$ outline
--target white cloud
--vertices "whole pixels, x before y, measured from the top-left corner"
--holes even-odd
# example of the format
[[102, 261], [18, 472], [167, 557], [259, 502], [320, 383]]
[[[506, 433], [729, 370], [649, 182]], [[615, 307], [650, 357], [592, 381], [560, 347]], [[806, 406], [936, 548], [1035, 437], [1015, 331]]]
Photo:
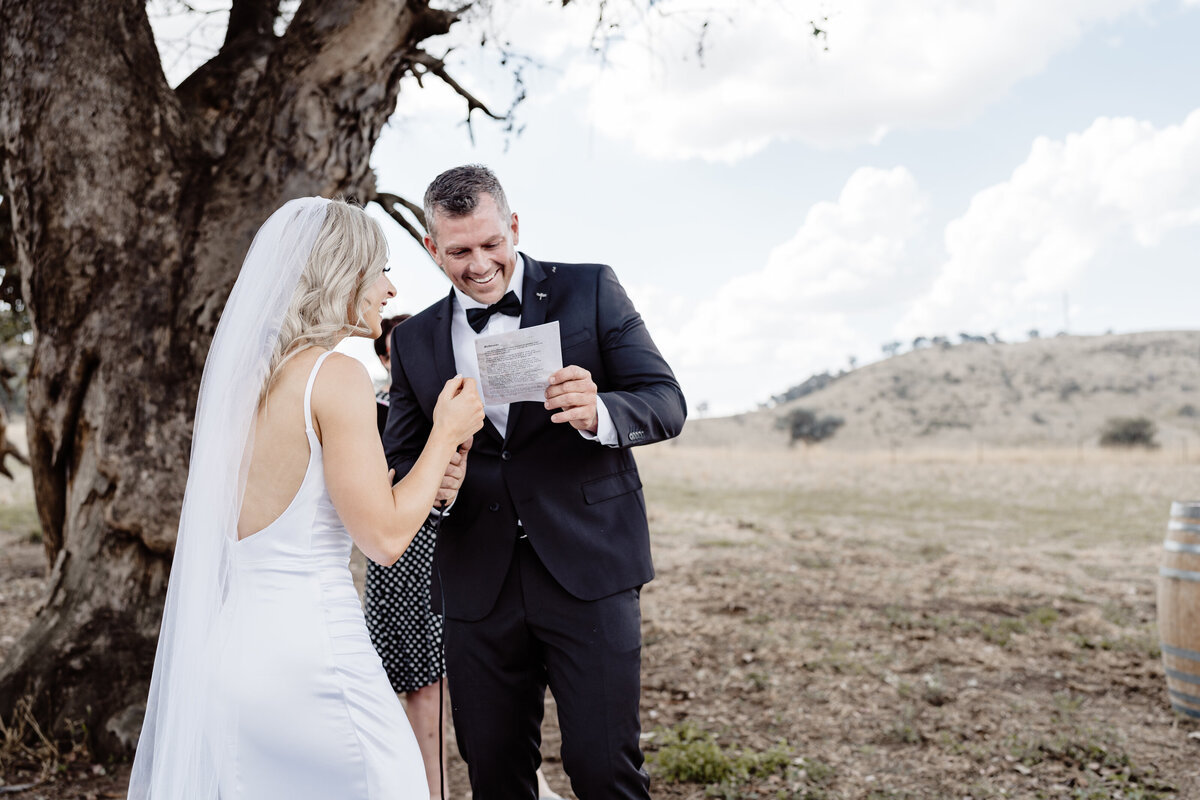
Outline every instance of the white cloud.
[[901, 167], [888, 170], [861, 168], [850, 177], [837, 200], [813, 205], [794, 237], [773, 250], [763, 267], [715, 286], [712, 295], [692, 307], [672, 298], [667, 290], [632, 285], [630, 291], [669, 362], [674, 366], [692, 402], [708, 401], [715, 411], [733, 411], [748, 398], [764, 399], [796, 382], [796, 376], [827, 368], [852, 353], [871, 352], [877, 347], [872, 333], [863, 331], [852, 317], [856, 313], [892, 305], [910, 286], [913, 259], [910, 245], [922, 232], [927, 201], [910, 172]]
[[[663, 0], [657, 6], [664, 14], [647, 14], [643, 24], [628, 28], [625, 39], [612, 48], [606, 68], [576, 60], [568, 72], [567, 84], [590, 95], [589, 116], [598, 129], [609, 136], [631, 141], [639, 151], [654, 158], [693, 158], [733, 162], [759, 151], [772, 141], [798, 139], [823, 146], [841, 146], [880, 140], [889, 129], [947, 126], [968, 120], [1022, 79], [1039, 73], [1053, 56], [1071, 47], [1087, 27], [1116, 18], [1147, 4], [1151, 0], [1007, 0], [1001, 3], [972, 0], [855, 0], [829, 5], [828, 52], [821, 50], [824, 40], [813, 36], [810, 20], [819, 19], [825, 4], [814, 2], [712, 2], [708, 0]], [[679, 57], [696, 49], [695, 29], [679, 22], [714, 7], [704, 62]]]
[[836, 202], [821, 202], [811, 209], [803, 225], [793, 238], [778, 247], [771, 253], [762, 277], [773, 285], [787, 287], [787, 293], [796, 300], [835, 304], [843, 311], [885, 300], [892, 300], [895, 280], [903, 276], [901, 268], [910, 237], [922, 224], [926, 204], [913, 177], [907, 170], [898, 167], [888, 171], [866, 168], [856, 171], [847, 182]]
[[1123, 237], [1145, 247], [1154, 247], [1172, 230], [1200, 224], [1200, 113], [1197, 109], [1180, 124], [1163, 128], [1131, 119], [1098, 119], [1086, 130], [1060, 141], [1037, 138], [1026, 161], [1016, 168], [1008, 180], [976, 193], [965, 214], [946, 226], [945, 241], [947, 259], [928, 294], [918, 301], [897, 329], [903, 335], [970, 328], [1021, 330], [1020, 321], [1029, 319], [1022, 311], [1032, 304], [1049, 304], [1083, 279], [1102, 251]]

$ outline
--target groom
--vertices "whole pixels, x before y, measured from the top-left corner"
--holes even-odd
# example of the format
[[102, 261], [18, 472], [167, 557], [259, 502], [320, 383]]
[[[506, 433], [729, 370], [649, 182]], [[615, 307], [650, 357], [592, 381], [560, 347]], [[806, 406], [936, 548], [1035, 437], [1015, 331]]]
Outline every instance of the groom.
[[468, 764], [474, 800], [534, 799], [545, 689], [548, 684], [557, 702], [564, 767], [580, 800], [650, 797], [639, 743], [640, 645], [639, 588], [653, 576], [644, 501], [631, 447], [669, 439], [681, 431], [687, 409], [678, 384], [609, 266], [541, 262], [517, 252], [518, 222], [496, 177], [485, 167], [470, 164], [438, 175], [425, 192], [426, 248], [454, 286], [451, 294], [395, 329], [392, 344], [392, 384], [384, 447], [398, 478], [409, 472], [431, 429], [433, 407], [442, 384], [457, 373], [478, 378], [475, 338], [558, 320], [565, 367], [552, 375], [545, 402], [485, 406], [487, 420], [460, 466], [448, 467], [440, 497], [450, 502], [440, 524], [432, 601], [444, 605], [447, 673], [460, 752]]

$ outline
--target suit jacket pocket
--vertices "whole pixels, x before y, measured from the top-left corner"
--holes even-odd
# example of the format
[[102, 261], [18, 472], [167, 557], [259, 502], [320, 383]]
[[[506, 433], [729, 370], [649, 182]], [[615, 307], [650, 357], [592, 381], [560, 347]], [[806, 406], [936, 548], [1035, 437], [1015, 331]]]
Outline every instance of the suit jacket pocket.
[[582, 490], [586, 503], [593, 504], [635, 491], [643, 487], [636, 469], [631, 469], [583, 483]]

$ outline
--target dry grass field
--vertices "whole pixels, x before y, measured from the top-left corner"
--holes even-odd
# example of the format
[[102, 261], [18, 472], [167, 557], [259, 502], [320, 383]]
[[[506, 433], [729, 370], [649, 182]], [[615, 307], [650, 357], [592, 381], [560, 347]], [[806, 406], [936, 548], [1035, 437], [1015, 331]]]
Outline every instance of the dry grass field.
[[[1200, 798], [1200, 724], [1174, 716], [1167, 703], [1154, 621], [1156, 568], [1170, 501], [1200, 496], [1200, 464], [1182, 464], [1179, 452], [1113, 453], [1087, 449], [839, 452], [800, 449], [756, 453], [665, 444], [639, 453], [654, 538], [658, 577], [643, 590], [645, 744], [657, 798], [866, 798], [873, 800], [944, 798]], [[19, 477], [0, 505], [0, 658], [31, 614], [45, 575], [38, 545], [30, 543], [31, 503]], [[125, 766], [93, 765], [85, 752], [61, 749], [53, 779], [9, 796], [23, 798], [120, 797]], [[547, 768], [554, 786], [564, 788], [552, 711], [546, 725]], [[8, 788], [32, 774], [16, 771], [12, 744], [4, 752]], [[457, 761], [450, 772], [454, 787], [465, 789], [464, 770]]]
[[[1200, 798], [1198, 726], [1175, 717], [1167, 705], [1154, 625], [1156, 568], [1170, 500], [1191, 498], [1200, 488], [1200, 468], [1163, 454], [1023, 450], [840, 455], [799, 450], [766, 454], [663, 446], [641, 458], [655, 531], [659, 578], [645, 590], [645, 720], [661, 797], [927, 798]], [[655, 747], [685, 727], [691, 736], [710, 732], [724, 753], [754, 752], [774, 770], [757, 778], [668, 784], [666, 765], [700, 760], [699, 748]]]

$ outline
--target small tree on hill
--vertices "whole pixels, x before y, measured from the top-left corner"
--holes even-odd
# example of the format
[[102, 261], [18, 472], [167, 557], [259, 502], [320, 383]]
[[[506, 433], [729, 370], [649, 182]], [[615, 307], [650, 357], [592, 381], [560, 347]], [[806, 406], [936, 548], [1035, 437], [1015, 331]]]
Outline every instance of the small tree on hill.
[[786, 430], [789, 436], [789, 445], [794, 445], [798, 441], [802, 441], [806, 444], [812, 444], [832, 437], [840, 427], [844, 424], [844, 420], [840, 417], [829, 415], [818, 417], [816, 413], [810, 410], [797, 408], [777, 420], [777, 426]]
[[1130, 418], [1119, 417], [1107, 419], [1100, 437], [1100, 445], [1107, 447], [1135, 447], [1156, 448], [1160, 445], [1155, 439], [1157, 432], [1157, 426], [1153, 421], [1145, 417]]

